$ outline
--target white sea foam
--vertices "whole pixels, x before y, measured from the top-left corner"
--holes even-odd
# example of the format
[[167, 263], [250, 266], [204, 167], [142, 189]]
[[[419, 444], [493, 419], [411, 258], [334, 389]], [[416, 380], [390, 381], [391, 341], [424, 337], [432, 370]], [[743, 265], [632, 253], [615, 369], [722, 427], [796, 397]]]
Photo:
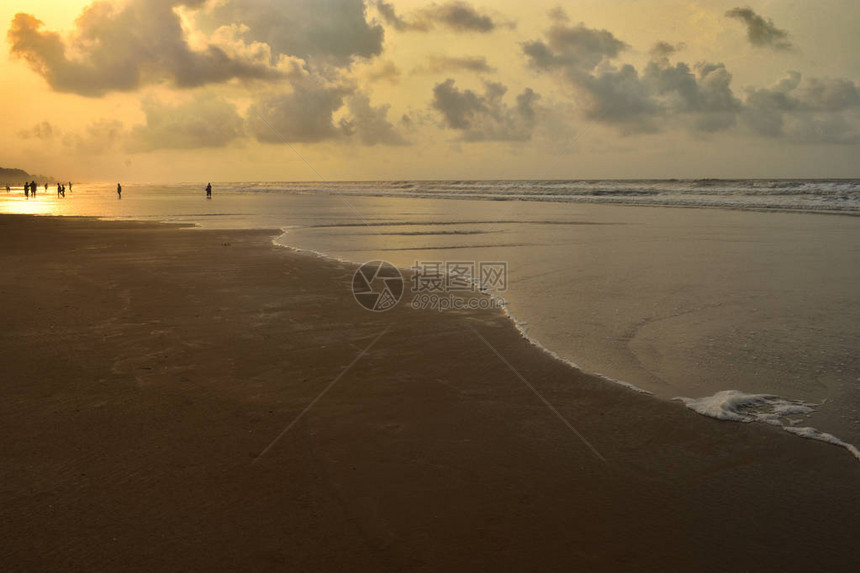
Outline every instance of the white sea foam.
[[805, 438], [817, 440], [846, 448], [850, 452], [860, 461], [860, 450], [853, 445], [845, 442], [828, 433], [824, 433], [812, 427], [783, 427], [786, 431]]
[[684, 403], [688, 408], [703, 415], [722, 420], [742, 422], [750, 422], [759, 421], [779, 425], [783, 425], [782, 419], [795, 414], [808, 414], [812, 412], [815, 404], [786, 400], [774, 395], [762, 394], [747, 394], [734, 390], [719, 392], [715, 395], [701, 398], [692, 398], [678, 397], [674, 399]]
[[694, 207], [717, 207], [734, 209], [779, 210], [860, 214], [860, 180], [641, 180], [599, 181], [574, 180], [570, 181], [416, 181], [311, 183], [307, 182], [222, 184], [222, 188], [228, 191], [266, 193], [327, 194], [401, 198], [536, 201]]
[[317, 250], [300, 248], [281, 242], [289, 233], [290, 230], [298, 227], [283, 227], [280, 229], [282, 234], [275, 237], [271, 241], [274, 246], [287, 249], [294, 252], [313, 256], [318, 258], [330, 260], [340, 263], [356, 264], [351, 261]]
[[811, 427], [800, 427], [796, 425], [806, 416], [813, 413], [818, 404], [786, 399], [778, 396], [766, 394], [747, 394], [736, 390], [720, 391], [712, 396], [700, 398], [678, 397], [674, 399], [683, 402], [688, 408], [698, 413], [715, 419], [747, 423], [761, 422], [777, 426], [795, 435], [820, 441], [845, 448], [860, 461], [860, 451], [853, 445], [845, 442], [830, 434], [825, 433]]

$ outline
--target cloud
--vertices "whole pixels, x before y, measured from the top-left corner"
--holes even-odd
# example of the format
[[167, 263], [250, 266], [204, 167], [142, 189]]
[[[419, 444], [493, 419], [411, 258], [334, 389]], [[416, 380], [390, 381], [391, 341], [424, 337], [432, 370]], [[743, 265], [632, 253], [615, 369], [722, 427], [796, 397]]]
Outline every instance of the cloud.
[[252, 135], [259, 141], [265, 143], [313, 143], [340, 137], [344, 134], [334, 123], [334, 113], [344, 105], [344, 98], [353, 91], [343, 86], [322, 84], [320, 80], [310, 80], [295, 83], [293, 91], [286, 93], [274, 93], [262, 96], [251, 105], [247, 114], [248, 127]]
[[471, 90], [459, 90], [452, 78], [435, 86], [432, 106], [442, 117], [444, 126], [461, 132], [461, 140], [469, 142], [496, 141], [525, 141], [530, 140], [537, 122], [537, 105], [540, 95], [528, 88], [516, 97], [516, 105], [510, 106], [503, 101], [508, 88], [500, 83], [485, 82], [485, 94], [479, 94]]
[[[295, 143], [316, 143], [327, 141], [346, 143], [354, 141], [363, 145], [404, 145], [408, 143], [387, 119], [389, 105], [374, 107], [366, 95], [357, 92], [350, 86], [324, 83], [318, 78], [309, 78], [304, 81], [296, 83], [292, 92], [268, 94], [257, 99], [248, 110], [246, 124], [250, 134], [260, 142], [276, 144]], [[346, 112], [338, 122], [335, 117], [344, 107]]]
[[401, 70], [391, 61], [377, 61], [377, 64], [373, 67], [367, 70], [365, 76], [370, 82], [385, 81], [394, 84], [398, 84], [402, 74]]
[[216, 45], [209, 44], [197, 51], [190, 47], [176, 9], [180, 6], [194, 7], [201, 4], [202, 0], [132, 0], [122, 5], [105, 2], [95, 2], [87, 7], [78, 19], [72, 39], [68, 42], [55, 32], [41, 30], [43, 23], [31, 15], [20, 13], [16, 15], [7, 34], [12, 54], [23, 59], [57, 91], [75, 93], [86, 96], [100, 96], [111, 91], [132, 91], [146, 84], [168, 81], [179, 87], [189, 88], [235, 79], [272, 79], [282, 75], [279, 71], [260, 61], [243, 59], [230, 55]]
[[616, 126], [624, 133], [660, 131], [673, 122], [680, 122], [695, 131], [717, 131], [734, 125], [741, 104], [731, 90], [731, 75], [724, 65], [702, 62], [693, 67], [683, 62], [672, 64], [668, 58], [682, 48], [664, 42], [658, 43], [652, 51], [652, 60], [641, 73], [633, 66], [615, 61], [628, 46], [609, 31], [586, 28], [583, 24], [571, 25], [556, 12], [544, 39], [523, 43], [522, 48], [531, 68], [539, 72], [554, 74], [574, 89], [578, 102], [588, 119]]
[[154, 98], [144, 99], [142, 106], [146, 119], [146, 124], [132, 128], [128, 147], [130, 151], [151, 151], [161, 149], [189, 149], [222, 147], [242, 137], [244, 133], [244, 123], [235, 106], [231, 103], [210, 93], [198, 95], [186, 103], [175, 105], [165, 104]]
[[758, 14], [750, 8], [744, 8], [738, 7], [726, 12], [725, 16], [729, 18], [736, 19], [742, 22], [746, 25], [748, 38], [752, 45], [758, 47], [769, 47], [780, 50], [786, 50], [792, 48], [792, 43], [788, 40], [789, 34], [785, 31], [780, 29], [775, 26], [772, 20], [766, 19]]
[[472, 32], [481, 33], [487, 33], [492, 32], [502, 25], [512, 27], [509, 23], [501, 24], [488, 15], [480, 12], [467, 2], [456, 0], [441, 4], [433, 4], [428, 7], [415, 11], [409, 18], [400, 17], [393, 4], [380, 0], [376, 4], [376, 8], [384, 22], [397, 31], [405, 32], [410, 31], [427, 32], [439, 26], [460, 33]]
[[[555, 75], [573, 90], [578, 104], [588, 119], [617, 127], [625, 134], [661, 131], [679, 126], [697, 133], [706, 133], [727, 130], [739, 124], [756, 135], [801, 143], [860, 144], [860, 87], [850, 79], [803, 79], [799, 73], [793, 72], [770, 88], [747, 88], [742, 99], [733, 92], [731, 72], [722, 63], [700, 62], [693, 64], [670, 61], [684, 46], [659, 42], [651, 51], [651, 61], [640, 71], [631, 65], [617, 62], [627, 45], [608, 31], [589, 29], [582, 24], [572, 25], [559, 13], [554, 13], [550, 27], [543, 39], [524, 43], [522, 48], [530, 67], [536, 71]], [[768, 33], [757, 25], [755, 36], [772, 45], [784, 41], [786, 34], [773, 32], [772, 23], [766, 21]]]
[[562, 19], [557, 19], [545, 34], [545, 41], [541, 40], [523, 43], [522, 48], [531, 66], [535, 69], [544, 71], [559, 70], [572, 77], [586, 73], [603, 61], [615, 58], [629, 46], [606, 30], [589, 29], [582, 24], [575, 26], [567, 26]]
[[428, 57], [426, 65], [416, 68], [412, 73], [439, 73], [455, 71], [466, 71], [479, 74], [496, 72], [496, 68], [490, 65], [485, 57], [481, 56], [465, 56], [455, 57], [436, 55], [432, 55]]
[[618, 126], [625, 132], [647, 132], [660, 130], [654, 120], [660, 113], [660, 108], [646, 85], [641, 79], [637, 70], [632, 65], [624, 65], [617, 68], [608, 66], [599, 72], [582, 76], [577, 82], [586, 116], [590, 119]]
[[653, 58], [657, 59], [662, 58], [667, 58], [683, 50], [686, 46], [683, 42], [675, 45], [663, 41], [659, 41], [653, 46], [650, 52]]
[[480, 13], [473, 7], [465, 2], [455, 1], [444, 4], [431, 6], [423, 11], [424, 17], [433, 22], [438, 23], [458, 32], [477, 32], [484, 33], [494, 31], [497, 25], [491, 17]]
[[348, 99], [348, 109], [350, 117], [341, 121], [340, 126], [348, 136], [356, 136], [362, 145], [370, 146], [381, 145], [400, 146], [409, 144], [388, 120], [387, 116], [390, 106], [386, 105], [375, 107], [371, 105], [369, 97], [364, 94], [356, 94]]
[[52, 139], [57, 135], [59, 135], [59, 130], [53, 126], [49, 121], [42, 121], [31, 128], [26, 130], [22, 130], [18, 132], [18, 136], [23, 139], [31, 139], [31, 138], [43, 140], [48, 140]]
[[127, 138], [127, 132], [122, 121], [111, 119], [101, 119], [92, 123], [81, 133], [75, 133], [67, 134], [63, 139], [63, 144], [73, 149], [77, 154], [86, 155], [98, 155], [119, 148]]
[[381, 54], [385, 32], [381, 25], [367, 22], [365, 0], [221, 0], [212, 3], [195, 13], [195, 21], [205, 30], [212, 32], [223, 25], [240, 24], [247, 27], [249, 39], [267, 44], [275, 56], [283, 55], [292, 56], [315, 63], [343, 66], [351, 64], [355, 58], [371, 58]]
[[224, 52], [229, 57], [235, 60], [253, 63], [262, 68], [269, 67], [273, 68], [273, 73], [279, 72], [283, 78], [294, 79], [307, 74], [307, 63], [299, 57], [274, 53], [270, 45], [266, 43], [254, 40], [251, 36], [251, 30], [247, 25], [234, 23], [217, 28], [208, 39], [211, 44]]
[[642, 81], [648, 91], [650, 98], [657, 100], [654, 105], [670, 116], [688, 115], [692, 120], [692, 128], [697, 131], [713, 132], [731, 127], [735, 124], [737, 114], [741, 108], [741, 102], [734, 94], [731, 86], [732, 76], [723, 64], [701, 62], [692, 67], [682, 62], [672, 65], [666, 57], [653, 59], [645, 69]]
[[769, 88], [747, 89], [742, 116], [744, 125], [753, 132], [764, 137], [785, 139], [797, 143], [860, 144], [860, 86], [848, 79], [811, 79], [804, 81], [799, 72], [789, 72], [787, 76]]
[[391, 3], [380, 0], [374, 4], [383, 21], [397, 31], [416, 31], [427, 32], [432, 28], [430, 21], [418, 19], [413, 21], [407, 20], [399, 16], [395, 7]]

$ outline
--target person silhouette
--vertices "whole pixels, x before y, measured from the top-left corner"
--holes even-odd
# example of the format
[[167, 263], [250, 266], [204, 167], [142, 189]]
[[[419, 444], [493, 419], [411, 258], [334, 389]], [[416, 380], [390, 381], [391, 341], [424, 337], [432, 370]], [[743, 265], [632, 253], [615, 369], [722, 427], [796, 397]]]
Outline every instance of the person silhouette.
[[35, 197], [36, 195], [36, 191], [37, 185], [35, 181], [32, 181], [30, 186], [31, 188], [32, 195]]
[[117, 189], [118, 199], [121, 199], [122, 197], [122, 188], [120, 183], [117, 184]]
[[29, 198], [29, 190], [30, 192], [29, 182], [25, 182], [24, 187], [25, 197]]
[[57, 193], [58, 199], [61, 195], [61, 186], [58, 182], [57, 187]]
[[68, 184], [68, 188], [69, 192], [72, 192], [73, 190], [72, 186], [72, 182], [69, 182]]
[[208, 183], [206, 189], [206, 197], [211, 199], [212, 192], [212, 188], [211, 183]]

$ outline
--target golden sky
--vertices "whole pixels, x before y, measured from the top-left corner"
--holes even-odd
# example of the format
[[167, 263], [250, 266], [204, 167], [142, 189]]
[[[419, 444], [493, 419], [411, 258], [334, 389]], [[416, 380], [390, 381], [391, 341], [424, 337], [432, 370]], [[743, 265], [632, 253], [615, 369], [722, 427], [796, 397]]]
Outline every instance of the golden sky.
[[857, 158], [860, 151], [860, 3], [855, 0], [716, 0], [440, 1], [395, 0], [3, 0], [0, 15], [7, 28], [4, 56], [0, 60], [4, 136], [0, 141], [0, 164], [67, 179], [165, 182], [215, 180], [311, 180], [317, 177], [294, 152], [301, 153], [326, 179], [821, 177], [858, 177]]

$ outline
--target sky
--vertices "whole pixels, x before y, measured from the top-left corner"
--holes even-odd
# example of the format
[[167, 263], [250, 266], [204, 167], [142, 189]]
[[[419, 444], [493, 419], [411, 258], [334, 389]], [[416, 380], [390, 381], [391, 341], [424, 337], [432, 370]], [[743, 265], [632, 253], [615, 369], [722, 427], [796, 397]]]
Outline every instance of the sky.
[[4, 137], [0, 138], [0, 165], [77, 181], [169, 182], [310, 180], [672, 178], [860, 178], [860, 3], [855, 0], [530, 0], [437, 0], [2, 0], [0, 18], [6, 27], [4, 55], [0, 58], [4, 89], [0, 92]]

